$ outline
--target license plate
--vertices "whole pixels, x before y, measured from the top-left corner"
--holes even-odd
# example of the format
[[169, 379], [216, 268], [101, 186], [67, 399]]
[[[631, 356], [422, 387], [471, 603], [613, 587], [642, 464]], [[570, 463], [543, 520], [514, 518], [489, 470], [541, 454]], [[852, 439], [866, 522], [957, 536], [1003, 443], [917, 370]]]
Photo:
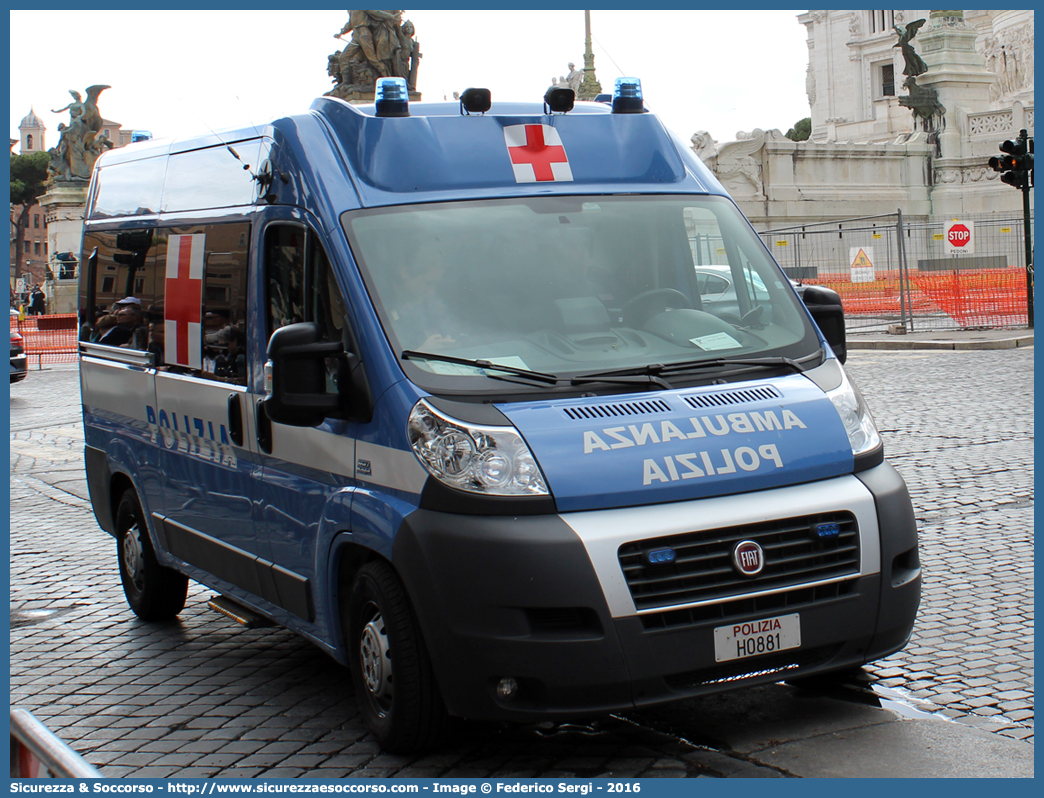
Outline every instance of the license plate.
[[715, 658], [717, 662], [722, 662], [766, 654], [801, 647], [799, 614], [795, 613], [787, 615], [718, 627], [714, 629]]

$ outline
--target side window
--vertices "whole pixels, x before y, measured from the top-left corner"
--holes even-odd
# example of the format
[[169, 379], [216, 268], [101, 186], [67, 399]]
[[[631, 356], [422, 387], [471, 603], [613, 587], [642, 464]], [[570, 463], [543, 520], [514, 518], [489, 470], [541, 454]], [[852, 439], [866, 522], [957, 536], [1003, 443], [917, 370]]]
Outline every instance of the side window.
[[217, 225], [208, 227], [201, 309], [203, 357], [202, 376], [218, 380], [242, 385], [246, 384], [247, 368], [247, 342], [246, 329], [249, 225]]
[[[265, 277], [267, 289], [267, 330], [268, 336], [281, 327], [298, 322], [315, 322], [321, 330], [323, 341], [341, 341], [345, 316], [345, 304], [329, 261], [318, 237], [309, 229], [299, 225], [278, 224], [268, 227], [265, 236]], [[327, 391], [337, 391], [338, 360], [327, 358]]]
[[769, 282], [779, 290], [784, 286], [776, 279], [771, 260], [766, 257], [758, 241], [737, 230], [728, 214], [720, 217], [714, 207], [695, 206], [684, 209], [684, 217], [695, 269], [696, 283], [705, 309], [732, 323], [743, 321], [744, 326], [755, 329], [771, 320], [777, 312], [777, 305], [787, 306], [787, 302], [774, 302]]
[[763, 278], [748, 259], [744, 253], [741, 253], [740, 260], [743, 272], [743, 283], [747, 295], [752, 301], [755, 304], [767, 302], [771, 299]]
[[305, 228], [295, 225], [272, 225], [265, 232], [265, 275], [267, 310], [267, 338], [278, 328], [305, 320], [304, 282], [305, 276]]
[[157, 298], [162, 296], [162, 278], [158, 273], [158, 238], [152, 229], [130, 231], [90, 233], [84, 238], [84, 256], [89, 259], [87, 272], [82, 275], [80, 300], [81, 320], [80, 339], [111, 346], [141, 350], [148, 348], [148, 322], [156, 307]]
[[728, 263], [722, 237], [717, 218], [710, 209], [693, 207], [685, 209], [683, 216], [688, 236], [694, 266], [721, 265]]
[[278, 224], [268, 227], [265, 236], [265, 275], [267, 290], [267, 336], [283, 326], [304, 321], [316, 322], [322, 331], [324, 340], [341, 340], [345, 308], [341, 293], [322, 244], [311, 230], [299, 225]]
[[[81, 307], [84, 318], [81, 340], [151, 352], [154, 364], [161, 369], [239, 384], [246, 384], [246, 323], [249, 224], [224, 224], [110, 233], [89, 233], [85, 238], [85, 256], [88, 264], [81, 288]], [[90, 256], [97, 247], [97, 257]]]
[[343, 299], [324, 249], [312, 235], [309, 250], [309, 301], [311, 306], [308, 319], [317, 323], [322, 331], [324, 339], [330, 341], [341, 341], [345, 314]]

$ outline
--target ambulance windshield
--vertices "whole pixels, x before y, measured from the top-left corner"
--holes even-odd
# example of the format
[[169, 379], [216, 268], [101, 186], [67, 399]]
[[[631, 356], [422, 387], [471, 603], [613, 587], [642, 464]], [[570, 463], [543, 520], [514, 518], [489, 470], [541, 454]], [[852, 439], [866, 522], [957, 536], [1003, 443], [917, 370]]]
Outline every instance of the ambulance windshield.
[[[819, 342], [788, 281], [734, 205], [720, 196], [545, 197], [405, 206], [345, 213], [343, 224], [386, 333], [397, 355], [407, 350], [469, 361], [484, 360], [509, 367], [566, 377], [653, 364], [774, 356], [805, 359], [819, 350]], [[483, 391], [486, 373], [472, 365], [412, 357], [404, 366], [419, 385], [435, 390], [467, 378], [467, 390]], [[504, 389], [488, 380], [490, 392]], [[706, 368], [693, 379], [708, 379]]]

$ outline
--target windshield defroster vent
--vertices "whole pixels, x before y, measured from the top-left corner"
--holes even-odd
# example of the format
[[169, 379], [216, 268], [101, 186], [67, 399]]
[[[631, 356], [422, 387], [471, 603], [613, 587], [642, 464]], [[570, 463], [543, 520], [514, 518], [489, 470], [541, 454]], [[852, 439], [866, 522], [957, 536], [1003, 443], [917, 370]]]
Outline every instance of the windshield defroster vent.
[[566, 415], [574, 420], [610, 418], [672, 412], [669, 404], [661, 400], [645, 400], [619, 403], [563, 408]]
[[782, 398], [781, 394], [769, 385], [760, 387], [694, 395], [683, 397], [687, 404], [696, 409], [744, 404]]

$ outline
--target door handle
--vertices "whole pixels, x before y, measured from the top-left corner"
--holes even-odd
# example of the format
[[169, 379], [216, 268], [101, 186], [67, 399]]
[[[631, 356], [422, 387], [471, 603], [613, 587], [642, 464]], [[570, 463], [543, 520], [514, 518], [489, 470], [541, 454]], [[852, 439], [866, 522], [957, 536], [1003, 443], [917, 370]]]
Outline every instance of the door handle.
[[232, 442], [236, 445], [242, 447], [244, 441], [243, 428], [242, 409], [239, 394], [233, 393], [228, 396], [228, 408], [229, 436]]
[[271, 454], [272, 450], [272, 423], [265, 410], [263, 399], [258, 399], [255, 408], [255, 419], [257, 440], [260, 448], [265, 454]]

